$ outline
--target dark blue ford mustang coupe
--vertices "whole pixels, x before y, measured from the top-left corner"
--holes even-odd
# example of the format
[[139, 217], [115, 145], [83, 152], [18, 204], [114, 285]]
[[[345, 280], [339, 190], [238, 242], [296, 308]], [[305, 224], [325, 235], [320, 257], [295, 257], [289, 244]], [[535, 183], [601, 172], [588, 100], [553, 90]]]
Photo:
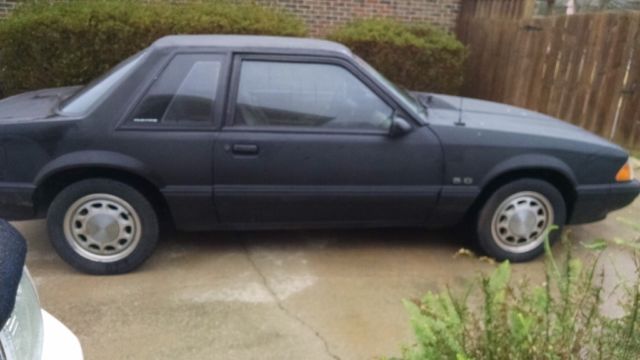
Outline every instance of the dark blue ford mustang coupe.
[[494, 258], [525, 262], [543, 252], [544, 232], [551, 226], [602, 220], [608, 212], [629, 205], [640, 191], [623, 149], [579, 128], [541, 114], [500, 104], [443, 95], [407, 92], [394, 85], [342, 45], [322, 40], [249, 36], [202, 36], [166, 36], [87, 86], [51, 89], [22, 94], [0, 101], [0, 217], [16, 220], [47, 217], [50, 238], [57, 252], [74, 267], [93, 274], [125, 273], [145, 262], [157, 244], [161, 221], [185, 230], [327, 227], [450, 226], [465, 221], [475, 230], [480, 247]]

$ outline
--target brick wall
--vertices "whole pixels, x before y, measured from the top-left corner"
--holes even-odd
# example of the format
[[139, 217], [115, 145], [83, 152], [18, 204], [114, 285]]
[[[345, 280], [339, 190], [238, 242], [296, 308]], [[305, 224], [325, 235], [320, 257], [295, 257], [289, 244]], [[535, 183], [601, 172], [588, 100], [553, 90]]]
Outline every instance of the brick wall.
[[456, 23], [460, 7], [461, 0], [258, 0], [257, 2], [270, 6], [281, 7], [301, 17], [308, 25], [313, 34], [322, 34], [335, 27], [357, 18], [368, 17], [390, 17], [409, 22], [416, 22], [427, 21], [447, 30], [453, 31]]
[[[356, 18], [371, 17], [390, 17], [409, 22], [429, 22], [447, 30], [453, 31], [455, 26], [462, 0], [253, 0], [256, 2], [268, 6], [282, 8], [301, 17], [308, 25], [313, 35], [321, 35], [333, 28]], [[0, 18], [7, 16], [18, 1], [14, 0], [0, 0]]]

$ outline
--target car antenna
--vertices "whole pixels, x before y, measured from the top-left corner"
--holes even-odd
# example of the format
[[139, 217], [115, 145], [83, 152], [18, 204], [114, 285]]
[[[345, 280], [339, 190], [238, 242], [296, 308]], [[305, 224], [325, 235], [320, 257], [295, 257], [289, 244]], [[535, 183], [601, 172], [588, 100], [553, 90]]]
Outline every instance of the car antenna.
[[459, 115], [458, 119], [454, 124], [454, 125], [459, 126], [466, 126], [466, 124], [462, 121], [463, 105], [464, 97], [460, 96]]

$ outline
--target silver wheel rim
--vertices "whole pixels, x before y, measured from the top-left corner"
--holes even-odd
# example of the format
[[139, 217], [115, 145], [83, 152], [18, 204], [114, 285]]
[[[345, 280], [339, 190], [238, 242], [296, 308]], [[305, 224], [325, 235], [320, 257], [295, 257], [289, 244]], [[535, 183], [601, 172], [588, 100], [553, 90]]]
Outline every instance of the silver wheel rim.
[[139, 243], [141, 235], [141, 222], [137, 213], [129, 203], [122, 199], [113, 195], [100, 193], [84, 196], [73, 203], [66, 212], [64, 220], [64, 233], [67, 241], [76, 253], [89, 260], [99, 262], [114, 262], [125, 258], [133, 252]]
[[545, 229], [553, 224], [554, 218], [553, 207], [547, 198], [541, 194], [529, 191], [515, 193], [507, 198], [499, 205], [492, 218], [492, 235], [495, 240], [497, 245], [504, 250], [514, 253], [522, 253], [530, 251], [538, 247], [544, 240]]

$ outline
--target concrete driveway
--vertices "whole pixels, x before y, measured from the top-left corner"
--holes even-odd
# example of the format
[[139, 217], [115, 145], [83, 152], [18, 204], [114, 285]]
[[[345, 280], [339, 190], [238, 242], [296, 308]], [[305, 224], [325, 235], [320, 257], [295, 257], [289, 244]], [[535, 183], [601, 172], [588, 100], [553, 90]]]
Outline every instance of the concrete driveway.
[[[490, 271], [492, 266], [476, 259], [452, 256], [462, 247], [468, 246], [456, 231], [405, 230], [256, 232], [246, 233], [221, 232], [192, 234], [178, 233], [163, 241], [152, 258], [139, 270], [131, 274], [112, 277], [88, 276], [75, 271], [58, 258], [48, 242], [43, 221], [15, 223], [29, 241], [28, 266], [37, 284], [43, 306], [66, 324], [80, 337], [87, 359], [366, 359], [399, 354], [401, 345], [413, 341], [408, 318], [401, 304], [402, 298], [419, 298], [428, 290], [437, 290], [445, 284], [462, 284], [472, 279], [481, 271]], [[597, 238], [638, 238], [640, 234], [627, 220], [640, 222], [640, 200], [631, 206], [611, 215], [607, 220], [594, 224], [569, 228], [574, 243]], [[611, 248], [609, 258], [613, 258], [623, 273], [633, 277], [633, 264], [627, 252]], [[542, 260], [514, 266], [517, 274], [541, 279]], [[578, 250], [579, 256], [589, 256], [585, 250]]]

